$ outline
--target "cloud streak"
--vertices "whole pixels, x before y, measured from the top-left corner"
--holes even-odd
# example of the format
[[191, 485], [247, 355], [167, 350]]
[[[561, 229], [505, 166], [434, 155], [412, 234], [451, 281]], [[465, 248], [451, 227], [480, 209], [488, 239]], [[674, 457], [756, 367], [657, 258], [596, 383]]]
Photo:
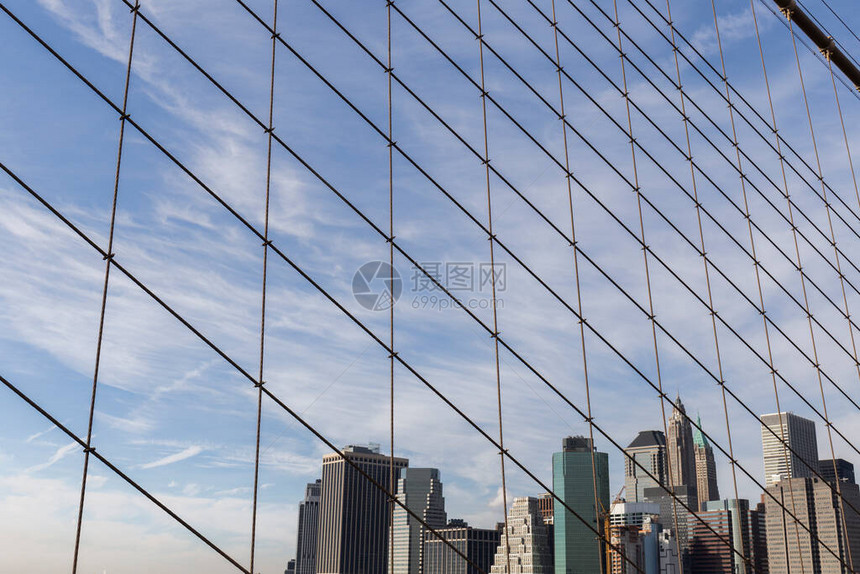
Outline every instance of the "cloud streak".
[[193, 457], [199, 454], [204, 450], [201, 446], [193, 445], [178, 453], [172, 454], [151, 462], [144, 464], [139, 467], [142, 469], [149, 469], [161, 467], [176, 463]]

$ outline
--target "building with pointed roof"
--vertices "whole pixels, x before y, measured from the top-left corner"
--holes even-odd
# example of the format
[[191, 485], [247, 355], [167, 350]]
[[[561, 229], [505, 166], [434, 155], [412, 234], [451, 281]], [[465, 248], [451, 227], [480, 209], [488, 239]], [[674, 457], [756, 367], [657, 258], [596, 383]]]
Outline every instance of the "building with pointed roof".
[[706, 502], [721, 500], [718, 487], [714, 454], [711, 446], [701, 430], [701, 419], [697, 415], [697, 422], [693, 431], [694, 456], [695, 462], [697, 492], [700, 506], [703, 509]]
[[693, 509], [697, 510], [699, 506], [697, 500], [697, 478], [692, 428], [679, 394], [674, 403], [672, 413], [667, 423], [668, 434], [666, 443], [667, 455], [667, 462], [669, 470], [669, 484], [674, 487], [687, 487], [687, 492]]

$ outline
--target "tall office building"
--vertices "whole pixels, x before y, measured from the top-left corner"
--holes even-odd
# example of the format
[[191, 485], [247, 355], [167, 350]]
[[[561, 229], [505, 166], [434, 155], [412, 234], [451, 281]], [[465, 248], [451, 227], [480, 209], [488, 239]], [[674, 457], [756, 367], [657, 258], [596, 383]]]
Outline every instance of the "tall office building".
[[541, 517], [546, 527], [547, 538], [553, 563], [555, 559], [554, 550], [555, 552], [554, 523], [554, 508], [555, 500], [552, 493], [545, 492], [538, 496], [538, 503]]
[[[397, 488], [397, 499], [434, 529], [445, 527], [447, 522], [439, 470], [434, 468], [401, 468]], [[424, 573], [423, 558], [425, 526], [398, 504], [393, 511], [392, 537], [393, 545], [389, 565], [389, 574], [420, 574]]]
[[680, 557], [684, 565], [684, 571], [689, 572], [688, 537], [688, 525], [691, 514], [690, 510], [696, 511], [694, 504], [695, 499], [686, 485], [682, 485], [671, 488], [651, 487], [644, 489], [643, 501], [658, 504], [660, 508], [660, 522], [666, 528], [672, 530], [677, 540], [677, 546], [680, 550]]
[[761, 520], [758, 509], [750, 509], [748, 500], [731, 499], [727, 500], [705, 502], [703, 510], [689, 520], [690, 542], [690, 562], [692, 570], [699, 574], [756, 574], [766, 571], [766, 556], [761, 556], [764, 546], [764, 531], [760, 528]]
[[[782, 480], [768, 487], [767, 491], [776, 501], [769, 496], [765, 497], [768, 564], [770, 574], [786, 574], [804, 571], [825, 574], [842, 574], [849, 571], [848, 565], [860, 555], [860, 516], [851, 506], [860, 509], [860, 492], [857, 485], [844, 483], [840, 486], [845, 503], [845, 514], [843, 522], [840, 501], [831, 484], [815, 478], [794, 478]], [[797, 518], [803, 526], [797, 524], [791, 513]]]
[[[609, 511], [609, 485], [608, 454], [595, 451], [590, 439], [579, 436], [564, 438], [562, 452], [553, 453], [553, 491], [564, 503], [555, 500], [553, 517], [555, 574], [602, 574], [603, 546], [595, 532], [602, 532], [603, 516]], [[582, 518], [588, 521], [588, 525], [574, 515], [565, 505], [571, 509]]]
[[320, 500], [321, 480], [317, 479], [314, 483], [307, 484], [304, 500], [299, 503], [298, 518], [296, 556], [294, 569], [296, 574], [315, 574], [319, 508]]
[[[500, 540], [501, 532], [497, 529], [482, 529], [470, 527], [462, 520], [451, 521], [446, 527], [436, 530], [439, 536], [428, 531], [424, 535], [424, 574], [478, 574], [482, 572], [490, 572]], [[451, 543], [466, 559], [456, 553], [445, 541]]]
[[[637, 436], [628, 446], [625, 450], [625, 489], [628, 502], [644, 502], [644, 489], [652, 487], [656, 487], [662, 484], [668, 486], [666, 456], [666, 444], [664, 432], [657, 430], [640, 431]], [[654, 477], [648, 475], [630, 459], [632, 458]]]
[[[812, 469], [817, 469], [818, 461], [817, 439], [814, 422], [789, 412], [761, 415], [764, 464], [766, 486], [770, 486], [781, 480], [792, 478], [811, 477], [815, 475]], [[785, 448], [785, 443], [790, 449]]]
[[766, 530], [766, 507], [763, 493], [762, 501], [757, 504], [754, 512], [750, 512], [750, 530], [753, 543], [753, 561], [752, 565], [754, 573], [768, 574], [769, 570], [768, 563]]
[[[394, 487], [389, 480], [389, 457], [379, 454], [378, 448], [349, 445], [339, 453], [326, 454], [323, 458], [316, 564], [316, 574], [385, 574], [387, 570], [390, 502], [386, 494], [369, 481], [344, 459], [348, 459], [390, 493]], [[393, 458], [395, 473], [408, 465], [408, 460], [403, 458]]]
[[818, 464], [819, 473], [824, 480], [832, 484], [837, 482], [844, 483], [855, 484], [854, 464], [840, 458], [838, 459], [832, 459], [820, 460]]
[[693, 428], [693, 438], [697, 493], [700, 507], [704, 507], [704, 503], [708, 501], [720, 500], [719, 489], [718, 490], [715, 460], [713, 450], [707, 439], [701, 431], [701, 419], [697, 416], [697, 428]]
[[657, 574], [659, 565], [659, 543], [657, 535], [661, 529], [659, 522], [660, 507], [658, 504], [639, 502], [631, 503], [615, 502], [608, 517], [609, 521], [607, 536], [611, 544], [606, 550], [607, 562], [606, 571], [610, 574], [633, 574], [639, 572], [650, 574]]
[[539, 495], [538, 498], [540, 512], [545, 524], [553, 524], [554, 506], [554, 499], [552, 494], [548, 492]]
[[520, 497], [514, 499], [512, 507], [508, 515], [507, 528], [501, 535], [500, 540], [491, 569], [491, 574], [551, 574], [553, 566], [547, 541], [546, 528], [540, 515], [538, 499], [533, 497]]
[[669, 484], [673, 486], [686, 486], [693, 510], [698, 510], [697, 491], [697, 479], [695, 459], [695, 453], [692, 428], [683, 403], [678, 395], [674, 404], [671, 416], [667, 422], [667, 429], [668, 433], [666, 446], [670, 480]]

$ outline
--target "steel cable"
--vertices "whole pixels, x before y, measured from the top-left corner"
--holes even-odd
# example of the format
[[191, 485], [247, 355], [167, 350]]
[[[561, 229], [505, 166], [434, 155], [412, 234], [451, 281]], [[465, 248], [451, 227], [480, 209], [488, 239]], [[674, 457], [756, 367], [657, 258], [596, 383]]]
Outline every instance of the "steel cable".
[[[796, 42], [793, 32], [792, 14], [789, 10], [786, 14], [792, 33], [791, 35], [800, 86], [807, 117], [818, 173], [819, 180], [823, 182], [823, 174], [815, 132]], [[841, 270], [838, 250], [836, 250], [836, 239], [830, 212], [829, 204], [825, 203], [828, 222], [830, 226], [831, 240], [834, 250], [835, 263], [840, 270], [840, 280], [845, 308], [845, 314], [850, 317], [850, 313], [844, 283], [841, 279]], [[841, 479], [835, 481], [839, 496], [840, 512], [843, 531], [847, 533], [847, 524], [844, 507], [844, 500], [842, 496]], [[828, 423], [826, 428], [834, 472], [838, 478], [836, 457], [833, 443], [832, 432]], [[827, 417], [827, 406], [823, 383], [819, 367], [816, 366], [816, 370], [824, 415]], [[814, 331], [812, 321], [808, 320], [809, 330], [816, 365], [819, 362], [816, 348]], [[807, 309], [807, 317], [811, 314], [804, 284], [801, 277], [801, 284]], [[853, 572], [853, 561], [850, 545], [846, 545], [849, 564]], [[852, 345], [854, 340], [853, 332], [850, 322], [848, 326], [851, 335]], [[858, 363], [855, 345], [854, 362]], [[822, 184], [822, 191], [826, 198], [826, 189]], [[800, 267], [800, 254], [797, 250], [798, 263]]]
[[[389, 354], [393, 355], [398, 363], [405, 368], [450, 408], [521, 470], [540, 487], [548, 491], [569, 512], [619, 553], [639, 572], [645, 573], [628, 558], [622, 550], [609, 542], [583, 517], [551, 491], [549, 487], [506, 449], [502, 449], [495, 439], [397, 353], [392, 353], [386, 343], [315, 280], [300, 266], [278, 248], [274, 243], [270, 241], [269, 248], [316, 290]], [[111, 264], [239, 373], [256, 387], [258, 382], [253, 376], [114, 258], [110, 258]], [[310, 431], [373, 484], [413, 517], [478, 570], [476, 566], [449, 541], [443, 537], [420, 517], [348, 458], [316, 429], [263, 385], [263, 393], [271, 399], [298, 422]], [[102, 256], [106, 254], [96, 243], [4, 164], [0, 161], [0, 168], [27, 192]], [[246, 220], [238, 218], [254, 235], [261, 238], [262, 234]], [[607, 433], [595, 425], [604, 436], [617, 447], [622, 448]], [[573, 403], [565, 399], [580, 415], [585, 416]], [[646, 474], [650, 474], [641, 464], [633, 460]], [[532, 372], [542, 376], [527, 364]], [[442, 285], [437, 282], [437, 287], [443, 289]], [[428, 279], [435, 281], [433, 277], [428, 275]], [[464, 306], [455, 299], [458, 306]], [[481, 322], [484, 329], [489, 328]]]
[[481, 85], [482, 124], [483, 132], [484, 154], [482, 160], [485, 172], [488, 231], [492, 317], [492, 331], [491, 336], [494, 343], [494, 362], [497, 398], [498, 426], [499, 430], [501, 490], [503, 507], [504, 535], [504, 540], [506, 567], [504, 573], [513, 574], [510, 554], [508, 509], [504, 454], [502, 395], [499, 347], [499, 330], [497, 300], [495, 253], [491, 183], [488, 128], [487, 107], [486, 103], [487, 95], [485, 79], [483, 34], [482, 27], [481, 0], [476, 0], [478, 33], [474, 35], [479, 47], [479, 61]]
[[[556, 0], [551, 0], [553, 20], [552, 26], [556, 60], [555, 60], [559, 94], [559, 113], [558, 118], [561, 122], [564, 152], [565, 181], [566, 185], [571, 229], [570, 243], [573, 255], [573, 265], [576, 294], [577, 313], [582, 318], [583, 310], [577, 246], [575, 216], [572, 183], [570, 175], [572, 173], [566, 123], [564, 87], [558, 37], [556, 10]], [[601, 515], [597, 481], [597, 473], [595, 455], [590, 383], [586, 347], [586, 339], [584, 322], [581, 318], [578, 322], [581, 346], [583, 374], [588, 422], [590, 451], [590, 457], [595, 516], [599, 519]], [[599, 564], [603, 564], [605, 559], [598, 546]], [[611, 533], [607, 531], [603, 534], [611, 540]], [[612, 505], [614, 501], [610, 500], [608, 504]], [[610, 510], [611, 509], [603, 509], [604, 513]]]
[[271, 56], [268, 117], [266, 173], [265, 188], [264, 225], [262, 246], [263, 256], [261, 296], [260, 342], [259, 376], [256, 384], [257, 392], [256, 430], [251, 533], [250, 572], [254, 574], [256, 543], [257, 509], [259, 485], [260, 445], [262, 417], [262, 403], [264, 379], [265, 332], [267, 293], [267, 277], [268, 265], [270, 200], [272, 161], [272, 135], [274, 131], [273, 121], [274, 111], [275, 70], [277, 28], [278, 20], [278, 0], [273, 0], [273, 31], [271, 35]]
[[90, 455], [92, 448], [93, 427], [104, 332], [110, 273], [115, 231], [121, 165], [126, 121], [128, 117], [127, 108], [139, 6], [139, 0], [135, 0], [132, 10], [132, 24], [130, 36], [122, 103], [115, 172], [109, 227], [107, 251], [104, 255], [105, 267], [100, 309], [93, 379], [89, 408], [80, 493], [76, 523], [72, 570], [72, 574], [76, 574], [78, 567], [81, 537]]
[[[614, 23], [617, 33], [618, 51], [621, 56], [620, 65], [623, 91], [622, 96], [625, 104], [627, 127], [625, 134], [627, 136], [631, 154], [631, 165], [633, 173], [633, 189], [636, 199], [639, 227], [639, 237], [642, 247], [645, 283], [648, 306], [648, 318], [650, 323], [658, 392], [660, 396], [664, 396], [656, 322], [656, 317], [653, 300], [651, 279], [648, 261], [648, 250], [643, 247], [647, 244], [642, 205], [642, 197], [636, 151], [636, 140], [634, 136], [631, 106], [628, 87], [625, 60], [623, 56], [623, 48], [617, 0], [613, 0], [614, 16]], [[676, 487], [673, 469], [673, 460], [679, 470], [681, 462], [673, 458], [676, 453], [672, 453], [669, 447], [669, 434], [664, 401], [659, 401], [661, 418], [666, 446], [665, 451], [668, 487], [673, 493]], [[672, 516], [680, 574], [684, 574], [684, 555], [683, 551], [686, 547], [686, 524], [684, 529], [685, 539], [682, 544], [677, 505], [678, 497], [672, 497]]]
[[[166, 150], [156, 141], [138, 126], [133, 122], [131, 122], [136, 128], [137, 129], [155, 145], [182, 169], [199, 184], [211, 195], [231, 212], [235, 216], [239, 217], [240, 221], [241, 220], [243, 219], [227, 204], [219, 197], [209, 188], [184, 166], [173, 156]], [[355, 207], [350, 204], [345, 198], [326, 181], [312, 168], [298, 156], [296, 155], [294, 151], [283, 143], [280, 139], [276, 137], [275, 139], [282, 145], [292, 154], [312, 173], [319, 179], [324, 183], [344, 201], [363, 218], [367, 222], [373, 225], [360, 211], [355, 210]], [[641, 371], [638, 371], [634, 365], [625, 358], [624, 357], [612, 344], [596, 331], [593, 326], [589, 325], [589, 329], [597, 335], [614, 353], [618, 355], [641, 376], [653, 386], [653, 384], [648, 381], [648, 380]], [[564, 397], [564, 395], [560, 394], [558, 390], [554, 387], [544, 378], [530, 365], [519, 355], [511, 348], [505, 343], [504, 342], [500, 340], [501, 343], [507, 347], [518, 360], [524, 364], [529, 367], [530, 370], [540, 377], [542, 381], [552, 388], [556, 393], [563, 397]], [[60, 57], [42, 41], [38, 38], [39, 37], [34, 35], [34, 37], [38, 40], [56, 56], [62, 62], [71, 70], [77, 75], [81, 77], [79, 73]], [[86, 84], [96, 91], [96, 93], [97, 93], [102, 96], [102, 98], [115, 108], [115, 106], [100, 93], [89, 81], [84, 78], [82, 78]], [[603, 434], [613, 442], [613, 444], [619, 447], [619, 449], [623, 451], [620, 446], [616, 442], [612, 441], [611, 437], [610, 437], [601, 431], [601, 434]], [[573, 407], [573, 408], [578, 410], [576, 406], [568, 400], [565, 397], [565, 401]], [[456, 300], [457, 299], [452, 297], [452, 301], [453, 299], [458, 305], [459, 306], [468, 312], [460, 303]], [[711, 439], [719, 449], [723, 452], [724, 452], [720, 446], [720, 445]], [[500, 246], [507, 250], [507, 248], [502, 243], [497, 241]], [[489, 328], [485, 325], [481, 325], [489, 332], [491, 332]], [[381, 235], [383, 233], [378, 229], [374, 225], [374, 229], [378, 231]], [[755, 480], [749, 473], [745, 473], [752, 478], [755, 482]], [[414, 261], [410, 259], [416, 266], [420, 268]], [[538, 279], [545, 287], [545, 282], [544, 284], [538, 277]], [[405, 254], [398, 246], [399, 251]], [[27, 29], [29, 33], [34, 34], [28, 29]], [[258, 120], [255, 119], [258, 123], [262, 123]], [[236, 100], [231, 95], [231, 99]], [[466, 212], [468, 216], [469, 215], [470, 215], [467, 210]], [[476, 219], [472, 219], [477, 223], [478, 223]], [[422, 270], [426, 275], [426, 273], [427, 272], [422, 269]], [[441, 285], [436, 284], [438, 285], [438, 287], [442, 288]], [[248, 224], [243, 220], [243, 221], [247, 226]], [[434, 278], [430, 277], [428, 277], [432, 280]], [[706, 437], [708, 433], [704, 433]], [[255, 231], [255, 233], [259, 234], [260, 233]], [[450, 298], [450, 293], [447, 293]], [[684, 350], [688, 353], [689, 355], [689, 351]], [[663, 396], [664, 400], [667, 397]], [[477, 321], [477, 318], [473, 316], [473, 319], [474, 317]], [[748, 409], [745, 404], [744, 407]], [[577, 411], [581, 413], [582, 415], [581, 411]], [[3, 6], [1, 5], [0, 5], [1, 8]], [[617, 285], [616, 283], [616, 287], [618, 287]], [[702, 367], [701, 363], [699, 363]], [[515, 255], [514, 258], [516, 259]], [[527, 267], [524, 268], [528, 269]], [[419, 169], [421, 169], [420, 166]], [[422, 173], [424, 173], [423, 170]], [[5, 11], [5, 6], [4, 9]], [[510, 254], [509, 250], [508, 251]], [[408, 259], [408, 254], [407, 257]]]

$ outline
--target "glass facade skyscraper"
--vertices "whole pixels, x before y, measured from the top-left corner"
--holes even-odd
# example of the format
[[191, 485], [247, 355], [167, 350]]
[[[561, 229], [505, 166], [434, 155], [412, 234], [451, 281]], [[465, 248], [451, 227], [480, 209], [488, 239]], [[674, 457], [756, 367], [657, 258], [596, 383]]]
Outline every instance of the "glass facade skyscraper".
[[569, 437], [564, 439], [562, 452], [553, 453], [553, 493], [581, 517], [588, 521], [588, 526], [557, 500], [554, 503], [555, 574], [602, 574], [603, 546], [596, 533], [602, 530], [602, 515], [609, 511], [609, 483], [608, 454], [594, 451], [590, 438]]

